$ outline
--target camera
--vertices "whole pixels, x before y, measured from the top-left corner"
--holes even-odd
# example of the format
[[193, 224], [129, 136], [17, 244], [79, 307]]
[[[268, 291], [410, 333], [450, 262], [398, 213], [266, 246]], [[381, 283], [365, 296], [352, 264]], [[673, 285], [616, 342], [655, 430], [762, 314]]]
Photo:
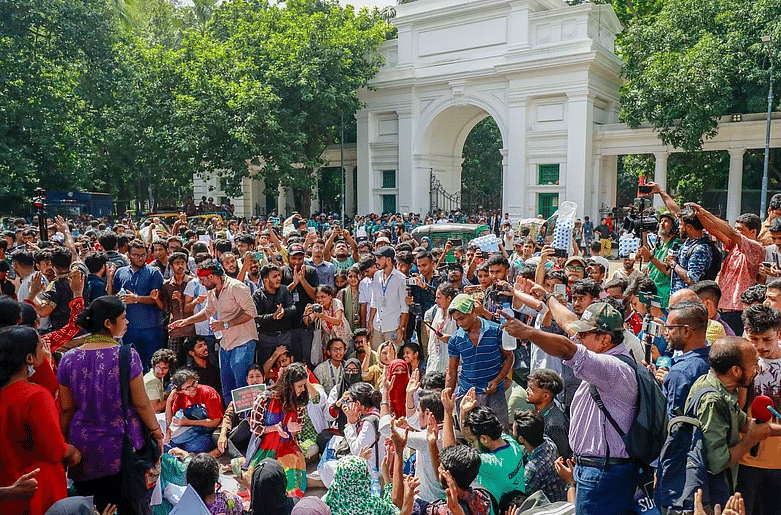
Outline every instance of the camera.
[[422, 308], [420, 303], [416, 303], [414, 302], [408, 306], [408, 310], [410, 315], [415, 317], [417, 318], [422, 316]]
[[622, 228], [624, 232], [633, 233], [636, 238], [642, 238], [642, 233], [657, 232], [659, 228], [659, 223], [656, 217], [649, 198], [636, 198], [632, 206], [626, 216], [624, 220]]
[[638, 192], [641, 194], [650, 194], [652, 191], [652, 186], [648, 185], [639, 185], [638, 188]]
[[657, 337], [661, 336], [662, 332], [662, 325], [652, 320], [644, 320], [642, 328], [646, 335], [651, 335], [649, 336]]
[[321, 313], [323, 312], [323, 308], [321, 304], [317, 303], [314, 303], [310, 306], [312, 306], [312, 312], [315, 313]]
[[414, 277], [407, 277], [405, 280], [405, 286], [409, 289], [414, 286], [417, 286], [417, 279]]

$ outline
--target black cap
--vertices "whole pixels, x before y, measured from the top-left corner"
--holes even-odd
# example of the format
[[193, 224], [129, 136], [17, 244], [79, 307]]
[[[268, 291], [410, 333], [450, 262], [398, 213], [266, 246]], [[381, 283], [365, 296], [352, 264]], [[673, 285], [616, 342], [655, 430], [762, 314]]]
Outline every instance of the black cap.
[[384, 257], [388, 258], [395, 259], [395, 253], [394, 249], [390, 246], [384, 246], [376, 250], [372, 253], [377, 257]]

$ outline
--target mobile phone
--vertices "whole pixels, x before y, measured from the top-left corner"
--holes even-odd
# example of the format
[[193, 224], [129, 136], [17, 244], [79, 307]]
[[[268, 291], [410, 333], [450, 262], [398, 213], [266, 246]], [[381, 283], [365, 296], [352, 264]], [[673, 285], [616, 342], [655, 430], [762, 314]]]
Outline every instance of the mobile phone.
[[768, 268], [770, 268], [774, 265], [772, 264], [774, 263], [766, 261], [761, 263], [762, 265]]
[[260, 261], [265, 257], [263, 252], [253, 252], [253, 254], [256, 260]]
[[642, 194], [650, 194], [652, 191], [652, 186], [648, 185], [639, 185], [638, 188], [638, 192]]
[[558, 258], [562, 257], [564, 258], [568, 257], [567, 249], [562, 249], [556, 248], [555, 247], [553, 256]]
[[453, 247], [457, 247], [462, 246], [462, 240], [460, 239], [451, 239], [450, 242]]
[[309, 227], [308, 230], [309, 233], [312, 234], [316, 234], [316, 228], [314, 227]]
[[554, 295], [558, 297], [562, 297], [566, 295], [566, 285], [564, 284], [555, 284], [554, 287]]

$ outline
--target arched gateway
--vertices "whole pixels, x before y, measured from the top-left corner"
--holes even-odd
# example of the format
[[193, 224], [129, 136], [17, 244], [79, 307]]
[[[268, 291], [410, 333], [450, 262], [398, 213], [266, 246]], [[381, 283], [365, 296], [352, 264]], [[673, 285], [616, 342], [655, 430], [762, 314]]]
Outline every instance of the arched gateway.
[[611, 206], [615, 199], [616, 157], [602, 157], [594, 152], [595, 125], [618, 122], [621, 61], [614, 55], [614, 39], [621, 26], [610, 5], [584, 4], [570, 7], [561, 0], [421, 0], [396, 7], [398, 38], [380, 47], [386, 63], [368, 89], [359, 92], [365, 108], [357, 114], [358, 212], [426, 212], [431, 208], [430, 183], [432, 173], [447, 191], [456, 192], [461, 188], [461, 158], [464, 142], [471, 129], [486, 116], [494, 117], [503, 139], [503, 210], [514, 218], [529, 217], [552, 210], [565, 199], [578, 203], [580, 213], [595, 215], [603, 202]]

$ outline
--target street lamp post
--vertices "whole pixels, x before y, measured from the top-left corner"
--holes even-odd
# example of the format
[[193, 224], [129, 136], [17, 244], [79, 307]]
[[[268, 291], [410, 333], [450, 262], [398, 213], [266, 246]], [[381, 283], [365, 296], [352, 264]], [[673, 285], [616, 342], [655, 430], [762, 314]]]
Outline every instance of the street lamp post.
[[770, 36], [765, 35], [761, 39], [763, 44], [768, 52], [770, 63], [769, 81], [768, 104], [766, 130], [766, 136], [764, 160], [762, 181], [761, 188], [761, 194], [760, 217], [764, 220], [767, 216], [768, 175], [769, 159], [770, 145], [772, 105], [774, 97], [773, 88], [773, 68], [774, 62], [772, 52]]

